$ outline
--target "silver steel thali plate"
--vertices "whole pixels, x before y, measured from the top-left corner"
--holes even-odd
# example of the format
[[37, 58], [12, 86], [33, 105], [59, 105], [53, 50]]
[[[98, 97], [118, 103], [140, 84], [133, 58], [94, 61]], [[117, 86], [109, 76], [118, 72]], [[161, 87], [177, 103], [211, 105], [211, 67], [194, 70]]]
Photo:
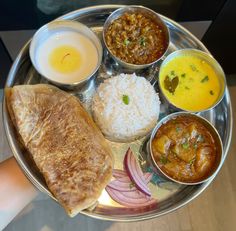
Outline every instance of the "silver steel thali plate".
[[[125, 208], [112, 201], [104, 189], [97, 206], [93, 211], [83, 211], [80, 213], [99, 219], [117, 221], [133, 221], [149, 219], [163, 215], [173, 211], [188, 203], [200, 194], [203, 190], [207, 188], [217, 174], [217, 173], [208, 181], [202, 184], [193, 186], [185, 186], [174, 183], [161, 178], [155, 171], [150, 160], [147, 148], [148, 136], [131, 143], [121, 143], [109, 142], [112, 148], [115, 158], [115, 168], [123, 168], [123, 158], [128, 147], [131, 147], [138, 159], [144, 171], [150, 171], [155, 173], [149, 186], [152, 192], [153, 197], [158, 200], [157, 208], [137, 209]], [[17, 140], [6, 109], [5, 99], [3, 105], [3, 115], [6, 134], [11, 148], [16, 159], [27, 176], [34, 185], [40, 190], [56, 200], [48, 189], [42, 176], [41, 176], [27, 151], [22, 148]], [[230, 144], [232, 132], [232, 122], [233, 124], [231, 102], [227, 87], [223, 100], [213, 109], [200, 114], [209, 120], [217, 129], [222, 139], [224, 150], [224, 155], [223, 160], [225, 160]], [[26, 84], [47, 83], [36, 71], [31, 64], [29, 56], [29, 41], [22, 49], [12, 66], [6, 83], [6, 87], [22, 84]], [[100, 38], [104, 23], [109, 14], [123, 5], [103, 5], [85, 8], [72, 12], [61, 17], [58, 19], [74, 20], [83, 23], [91, 28]], [[123, 72], [129, 72], [125, 70], [111, 59], [105, 50], [102, 64], [99, 70], [97, 78], [92, 80], [84, 89], [69, 92], [79, 97], [86, 109], [90, 112], [90, 103], [97, 86], [105, 79]], [[208, 52], [205, 46], [194, 36], [188, 31], [178, 24], [167, 17], [161, 16], [167, 25], [170, 31], [170, 45], [167, 54], [179, 49], [186, 48], [193, 48]], [[158, 75], [158, 70], [161, 62], [147, 69], [135, 72], [138, 75], [145, 76], [154, 86], [158, 90], [156, 79]], [[164, 103], [161, 107], [161, 112], [160, 117], [164, 117], [166, 114], [171, 113], [168, 106]]]

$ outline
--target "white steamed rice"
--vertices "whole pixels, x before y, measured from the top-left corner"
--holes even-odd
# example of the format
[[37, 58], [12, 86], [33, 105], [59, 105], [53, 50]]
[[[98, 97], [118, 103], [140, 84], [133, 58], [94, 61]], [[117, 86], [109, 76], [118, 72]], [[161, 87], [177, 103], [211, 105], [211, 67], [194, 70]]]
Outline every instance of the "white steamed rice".
[[[145, 135], [153, 129], [159, 117], [160, 103], [158, 95], [151, 84], [143, 77], [139, 77], [134, 74], [131, 75], [127, 74], [121, 74], [119, 75], [105, 80], [98, 88], [96, 93], [93, 98], [92, 107], [93, 116], [95, 121], [105, 136], [110, 140], [124, 142], [132, 141]], [[127, 95], [129, 98], [129, 102], [127, 106], [123, 101], [123, 95]]]

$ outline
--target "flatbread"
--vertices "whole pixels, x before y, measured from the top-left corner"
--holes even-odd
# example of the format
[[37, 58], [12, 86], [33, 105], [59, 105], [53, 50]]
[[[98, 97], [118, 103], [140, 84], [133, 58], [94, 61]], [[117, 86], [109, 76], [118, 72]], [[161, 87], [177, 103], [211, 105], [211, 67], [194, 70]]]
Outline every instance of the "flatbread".
[[112, 176], [113, 158], [111, 151], [106, 142], [102, 134], [77, 98], [53, 86], [45, 84], [39, 84], [37, 85], [21, 85], [6, 89], [5, 93], [9, 113], [13, 123], [25, 147], [31, 154], [38, 168], [43, 175], [50, 190], [70, 216], [74, 216], [80, 211], [89, 207], [95, 203], [99, 197], [102, 191], [109, 182]]

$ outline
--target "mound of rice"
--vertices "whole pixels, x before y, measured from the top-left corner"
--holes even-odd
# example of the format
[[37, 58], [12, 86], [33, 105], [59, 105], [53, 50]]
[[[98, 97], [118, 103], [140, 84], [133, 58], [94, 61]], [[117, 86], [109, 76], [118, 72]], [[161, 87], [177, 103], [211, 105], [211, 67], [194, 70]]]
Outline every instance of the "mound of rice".
[[158, 95], [151, 84], [143, 77], [139, 77], [134, 74], [130, 75], [126, 74], [121, 74], [106, 80], [99, 86], [96, 93], [93, 98], [92, 107], [93, 116], [95, 121], [105, 136], [112, 141], [125, 142], [129, 142], [144, 136], [153, 129], [159, 117], [160, 103]]

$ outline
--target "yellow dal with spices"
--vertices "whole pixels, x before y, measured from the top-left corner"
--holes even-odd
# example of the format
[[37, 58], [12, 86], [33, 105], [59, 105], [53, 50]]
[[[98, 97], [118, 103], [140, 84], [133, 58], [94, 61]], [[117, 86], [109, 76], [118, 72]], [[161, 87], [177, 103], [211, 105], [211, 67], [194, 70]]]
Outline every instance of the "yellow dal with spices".
[[207, 109], [214, 105], [218, 99], [221, 92], [221, 88], [219, 79], [215, 71], [212, 66], [202, 59], [195, 56], [189, 55], [182, 55], [174, 58], [167, 63], [161, 68], [159, 77], [160, 79], [160, 86], [163, 92], [166, 97], [172, 104], [181, 109], [189, 111], [199, 111]]

